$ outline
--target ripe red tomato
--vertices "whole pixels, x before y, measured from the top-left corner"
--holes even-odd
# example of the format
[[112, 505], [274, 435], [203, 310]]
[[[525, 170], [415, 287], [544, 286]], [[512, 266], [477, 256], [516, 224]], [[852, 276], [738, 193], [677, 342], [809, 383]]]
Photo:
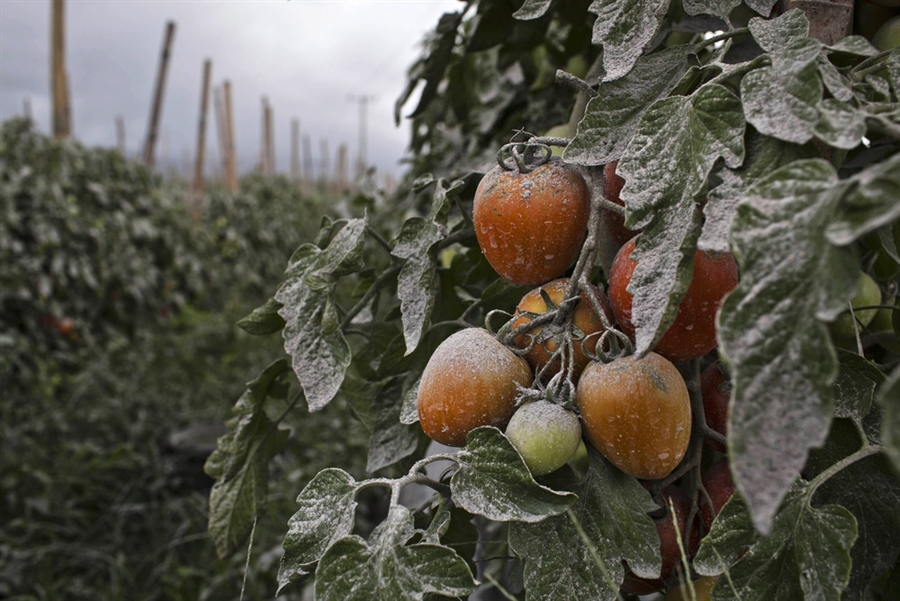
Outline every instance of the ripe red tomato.
[[[705, 420], [708, 427], [723, 436], [727, 436], [728, 405], [731, 397], [731, 385], [725, 374], [724, 367], [721, 362], [717, 361], [708, 366], [701, 375], [701, 389], [704, 407]], [[707, 438], [706, 443], [720, 452], [726, 452], [726, 446], [717, 441]]]
[[504, 429], [515, 411], [519, 387], [529, 387], [532, 382], [532, 374], [527, 362], [501, 343], [484, 328], [468, 328], [455, 333], [441, 343], [430, 358], [422, 375], [418, 389], [418, 416], [424, 432], [433, 440], [449, 446], [464, 446], [467, 433], [478, 427], [489, 425]]
[[691, 409], [687, 386], [672, 362], [653, 352], [640, 359], [630, 356], [605, 364], [593, 362], [586, 367], [577, 386], [576, 399], [588, 441], [614, 465], [624, 472], [640, 479], [655, 480], [665, 478], [678, 465], [686, 453], [691, 433]]
[[[604, 168], [604, 182], [605, 199], [620, 206], [625, 206], [620, 197], [621, 191], [625, 184], [625, 180], [616, 173], [618, 161], [614, 161], [607, 164]], [[616, 212], [606, 210], [604, 215], [609, 233], [618, 245], [621, 246], [640, 232], [640, 230], [630, 230], [625, 225], [624, 216]]]
[[[676, 319], [653, 350], [672, 361], [685, 361], [697, 358], [717, 347], [715, 318], [724, 296], [737, 286], [738, 280], [737, 264], [730, 254], [696, 250], [694, 258], [694, 267], [691, 283], [679, 306]], [[631, 321], [633, 296], [627, 289], [638, 263], [630, 257], [636, 246], [635, 237], [620, 248], [613, 262], [609, 279], [609, 292], [611, 304], [619, 326], [628, 335], [634, 339], [634, 327]]]
[[[583, 338], [574, 340], [574, 374], [576, 380], [590, 360], [584, 351], [595, 353], [599, 335], [586, 340], [584, 338], [604, 331], [603, 323], [586, 293], [582, 292], [579, 296], [579, 300], [572, 313], [572, 324], [584, 334]], [[547, 306], [541, 294], [541, 289], [545, 292], [553, 304], [558, 305], [563, 302], [570, 278], [560, 278], [530, 291], [519, 302], [516, 313], [518, 317], [513, 324], [514, 329], [530, 321], [526, 313], [540, 314], [547, 311]], [[557, 348], [557, 344], [553, 337], [553, 323], [533, 328], [529, 333], [535, 340], [535, 344], [525, 357], [536, 373], [546, 365]], [[598, 299], [605, 312], [608, 323], [612, 323], [613, 318], [606, 295], [596, 287], [591, 291]], [[515, 344], [520, 348], [527, 348], [531, 342], [531, 338], [524, 334], [516, 337]], [[561, 365], [557, 359], [554, 367], [547, 370], [547, 378], [551, 377], [559, 371]]]
[[505, 279], [517, 285], [537, 285], [561, 276], [572, 264], [579, 254], [585, 235], [590, 209], [590, 192], [582, 176], [574, 169], [557, 160], [552, 160], [528, 173], [507, 170], [497, 166], [485, 175], [477, 188], [474, 201], [473, 218], [477, 240], [489, 263]]

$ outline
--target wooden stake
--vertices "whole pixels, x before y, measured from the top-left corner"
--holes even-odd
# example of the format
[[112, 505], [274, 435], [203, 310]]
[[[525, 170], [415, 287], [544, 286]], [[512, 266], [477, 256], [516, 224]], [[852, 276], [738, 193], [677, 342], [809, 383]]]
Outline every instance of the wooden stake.
[[23, 99], [23, 110], [24, 116], [27, 120], [31, 121], [33, 118], [32, 107], [31, 100], [29, 96], [25, 96]]
[[168, 21], [157, 75], [151, 112], [144, 152], [144, 162], [148, 167], [153, 167], [155, 163], [155, 147], [162, 107], [162, 101], [172, 41], [174, 37], [175, 27], [174, 21]]
[[235, 140], [233, 120], [231, 85], [227, 79], [224, 83], [224, 96], [227, 149], [226, 156], [226, 184], [230, 192], [235, 195], [238, 191], [238, 184], [236, 163]]
[[71, 112], [67, 76], [65, 65], [65, 43], [64, 0], [53, 0], [52, 7], [51, 32], [51, 82], [53, 109], [52, 114], [53, 131], [55, 139], [62, 139], [71, 135]]
[[266, 155], [268, 163], [267, 169], [268, 175], [275, 175], [277, 172], [277, 166], [275, 154], [274, 129], [274, 119], [272, 105], [266, 101]]
[[321, 159], [320, 174], [321, 181], [323, 185], [327, 185], [329, 177], [330, 166], [329, 161], [329, 156], [328, 139], [321, 139], [320, 142]]
[[338, 150], [335, 186], [336, 190], [341, 192], [345, 190], [347, 185], [347, 147], [345, 144], [341, 144]]
[[298, 119], [292, 119], [291, 138], [291, 154], [290, 173], [292, 180], [299, 183], [301, 178], [300, 169], [300, 158], [299, 154], [300, 134], [300, 125]]
[[126, 157], [127, 150], [126, 141], [126, 134], [124, 121], [123, 117], [120, 115], [116, 117], [117, 146], [119, 153], [124, 157]]
[[314, 163], [311, 145], [311, 138], [306, 134], [302, 139], [303, 143], [303, 160], [304, 164], [303, 171], [303, 177], [306, 182], [311, 182], [315, 179], [314, 168]]
[[198, 136], [194, 170], [194, 178], [193, 187], [194, 191], [199, 193], [203, 191], [204, 185], [205, 137], [206, 137], [206, 125], [209, 100], [209, 92], [212, 64], [211, 60], [207, 59], [204, 61], [199, 123], [198, 126]]

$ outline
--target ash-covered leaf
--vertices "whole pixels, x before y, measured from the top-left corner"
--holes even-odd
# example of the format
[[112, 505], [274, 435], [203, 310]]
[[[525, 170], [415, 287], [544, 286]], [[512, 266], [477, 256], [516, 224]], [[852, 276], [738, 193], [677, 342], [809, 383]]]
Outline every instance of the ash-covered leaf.
[[736, 483], [746, 499], [757, 528], [762, 532], [769, 532], [776, 509], [805, 462], [809, 449], [823, 443], [833, 414], [833, 384], [838, 374], [837, 359], [824, 322], [833, 320], [851, 299], [859, 269], [852, 251], [831, 246], [823, 232], [837, 213], [842, 187], [832, 166], [821, 159], [796, 161], [771, 173], [751, 187], [739, 205], [731, 233], [731, 245], [742, 275], [738, 286], [723, 302], [718, 319], [720, 350], [731, 364], [733, 391], [728, 424], [731, 467]]
[[753, 37], [763, 50], [769, 52], [779, 51], [797, 41], [808, 37], [809, 31], [809, 22], [804, 13], [798, 9], [793, 9], [773, 19], [767, 19], [756, 17], [749, 20], [748, 27]]
[[862, 236], [894, 221], [900, 217], [900, 156], [896, 154], [882, 161], [874, 164], [855, 175], [850, 180], [851, 187], [842, 201], [842, 210], [839, 216], [828, 225], [827, 232], [828, 239], [833, 243], [841, 246], [850, 244]]
[[826, 99], [818, 105], [819, 120], [813, 131], [816, 137], [836, 148], [849, 149], [854, 148], [860, 144], [866, 132], [866, 113], [857, 109], [853, 106], [835, 99]]
[[430, 215], [426, 218], [412, 217], [403, 224], [396, 244], [391, 252], [392, 255], [405, 261], [398, 277], [398, 296], [401, 302], [401, 309], [404, 337], [406, 344], [406, 354], [413, 352], [417, 347], [423, 333], [427, 329], [434, 304], [436, 287], [435, 271], [437, 267], [437, 259], [433, 246], [447, 237], [446, 217], [451, 199], [465, 184], [464, 180], [457, 180], [448, 186], [444, 180], [439, 180], [435, 191]]
[[537, 483], [532, 476], [518, 452], [498, 429], [491, 427], [483, 427], [470, 432], [467, 437], [466, 446], [456, 454], [458, 469], [451, 479], [452, 498], [457, 505], [470, 513], [483, 516], [496, 521], [512, 521], [535, 522], [563, 513], [575, 502], [577, 496], [568, 492], [558, 492]]
[[278, 573], [279, 594], [291, 583], [311, 573], [314, 565], [333, 543], [350, 534], [354, 526], [356, 502], [355, 497], [359, 486], [350, 475], [340, 469], [330, 468], [318, 473], [306, 486], [295, 501], [300, 507], [288, 521], [288, 530], [283, 543], [284, 551]]
[[[853, 564], [849, 584], [843, 598], [847, 601], [866, 599], [864, 591], [893, 565], [900, 552], [900, 484], [886, 456], [879, 454], [858, 461], [846, 467], [823, 483], [813, 497], [813, 506], [836, 504], [848, 509], [857, 520], [858, 537], [850, 552]], [[836, 419], [833, 424], [825, 445], [820, 449], [814, 450], [804, 471], [812, 478], [858, 450], [863, 443], [857, 426], [850, 419]], [[867, 418], [874, 417], [879, 408], [875, 407]]]
[[773, 65], [753, 70], [742, 79], [740, 86], [745, 118], [761, 133], [789, 142], [803, 144], [812, 139], [820, 119], [819, 104], [822, 98], [823, 85], [818, 73], [818, 61], [821, 45], [818, 41], [808, 38], [797, 38], [785, 47], [771, 53]]
[[270, 297], [265, 304], [255, 309], [248, 315], [237, 322], [238, 327], [252, 335], [264, 335], [273, 333], [279, 331], [284, 327], [285, 323], [284, 319], [277, 313], [282, 305]]
[[408, 425], [401, 422], [401, 410], [403, 402], [403, 378], [398, 377], [385, 384], [373, 402], [376, 414], [369, 442], [369, 452], [366, 470], [372, 472], [393, 464], [415, 452], [418, 444], [421, 428], [415, 425]]
[[206, 473], [217, 480], [210, 492], [208, 529], [215, 543], [218, 557], [225, 557], [242, 545], [251, 531], [254, 521], [265, 509], [268, 491], [269, 462], [282, 448], [288, 436], [288, 430], [281, 430], [267, 417], [264, 407], [266, 399], [270, 396], [283, 397], [284, 389], [279, 380], [289, 369], [287, 361], [282, 359], [271, 364], [255, 379], [247, 384], [247, 388], [236, 404], [234, 410], [238, 415], [227, 423], [231, 432], [219, 439], [219, 446], [209, 457], [205, 466]]
[[900, 473], [900, 368], [895, 368], [887, 381], [883, 383], [878, 392], [877, 401], [883, 412], [883, 418], [881, 436], [885, 448], [885, 452], [892, 462], [895, 469]]
[[747, 188], [763, 176], [767, 175], [776, 169], [801, 158], [814, 158], [815, 151], [807, 147], [787, 143], [768, 136], [761, 135], [750, 127], [745, 141], [746, 155], [744, 162], [739, 168], [733, 169], [721, 163], [717, 165], [711, 177], [718, 184], [707, 194], [707, 202], [703, 210], [704, 216], [703, 230], [697, 245], [700, 249], [719, 252], [729, 251], [728, 237], [738, 204], [743, 197]]
[[520, 20], [531, 20], [539, 18], [546, 14], [555, 0], [526, 0], [517, 11], [512, 14], [513, 18]]
[[603, 62], [606, 73], [605, 81], [613, 81], [626, 75], [632, 68], [637, 60], [643, 53], [645, 47], [655, 36], [669, 7], [669, 0], [594, 0], [588, 8], [589, 12], [597, 15], [593, 30], [592, 43], [596, 45], [603, 45]]
[[[542, 601], [569, 599], [613, 600], [617, 598], [618, 589], [624, 575], [623, 559], [636, 574], [646, 577], [658, 576], [660, 569], [659, 538], [655, 525], [647, 514], [657, 509], [648, 492], [633, 478], [617, 470], [595, 452], [591, 452], [590, 469], [583, 479], [572, 484], [572, 489], [578, 496], [578, 500], [567, 513], [535, 523], [514, 523], [510, 525], [509, 543], [517, 555], [525, 561], [525, 583], [529, 598]], [[602, 570], [596, 565], [597, 558], [604, 564]], [[584, 532], [584, 537], [577, 531], [576, 522]]]
[[732, 9], [740, 4], [740, 0], [684, 0], [683, 5], [686, 12], [690, 15], [708, 14], [717, 16], [726, 21]]
[[465, 596], [475, 591], [476, 583], [466, 562], [452, 548], [428, 543], [406, 544], [414, 533], [412, 516], [405, 507], [397, 505], [392, 507], [385, 521], [376, 528], [368, 542], [358, 536], [348, 536], [334, 543], [321, 559], [316, 573], [315, 598], [319, 601], [370, 601], [374, 599], [422, 601], [429, 594], [457, 597]]
[[739, 100], [724, 87], [713, 84], [702, 87], [690, 97], [671, 97], [655, 103], [644, 115], [637, 131], [618, 166], [618, 172], [626, 181], [621, 197], [625, 205], [626, 225], [632, 229], [643, 228], [634, 257], [638, 263], [628, 289], [634, 296], [632, 319], [636, 329], [636, 353], [644, 354], [653, 348], [674, 319], [691, 277], [695, 247], [700, 227], [700, 209], [695, 199], [703, 190], [712, 167], [720, 158], [733, 169], [741, 165], [744, 157], [744, 123]]
[[636, 132], [642, 116], [650, 105], [668, 95], [689, 70], [700, 66], [691, 45], [677, 45], [639, 58], [630, 72], [625, 76], [615, 81], [600, 83], [597, 96], [588, 101], [584, 117], [578, 125], [577, 134], [563, 152], [566, 161], [585, 166], [601, 165], [619, 158]]
[[399, 419], [402, 424], [411, 425], [419, 422], [418, 413], [418, 408], [417, 404], [418, 394], [419, 379], [416, 379], [409, 387], [403, 397]]
[[884, 381], [884, 376], [878, 367], [864, 357], [852, 352], [838, 349], [838, 356], [840, 367], [838, 378], [834, 385], [835, 411], [835, 417], [861, 419], [867, 415], [871, 407], [876, 387]]
[[825, 86], [834, 98], [842, 102], [848, 102], [852, 100], [854, 96], [853, 90], [848, 79], [828, 60], [821, 56], [818, 62], [818, 72]]
[[285, 350], [292, 358], [292, 366], [300, 382], [311, 411], [320, 410], [332, 400], [340, 387], [351, 359], [351, 352], [340, 328], [340, 323], [332, 298], [334, 284], [338, 275], [359, 269], [367, 225], [366, 218], [350, 220], [334, 237], [326, 248], [322, 249], [312, 244], [302, 245], [290, 260], [285, 281], [275, 295], [275, 300], [283, 305], [278, 313], [287, 322], [282, 332], [285, 342]]
[[772, 533], [762, 538], [755, 533], [747, 518], [741, 518], [738, 500], [732, 499], [726, 504], [703, 543], [694, 562], [699, 572], [706, 574], [719, 574], [723, 569], [718, 558], [734, 557], [733, 549], [742, 544], [751, 544], [745, 555], [728, 568], [729, 578], [721, 577], [714, 588], [712, 598], [717, 601], [739, 598], [745, 601], [784, 601], [800, 599], [817, 599], [838, 601], [849, 580], [851, 564], [849, 551], [857, 537], [856, 520], [847, 509], [834, 504], [812, 509], [806, 502], [808, 483], [802, 482], [795, 485], [775, 519]]
[[745, 4], [764, 17], [768, 17], [771, 13], [771, 11], [777, 0], [744, 0]]
[[878, 54], [879, 52], [868, 39], [861, 35], [852, 35], [843, 38], [834, 44], [827, 47], [829, 54], [845, 54], [857, 57], [867, 58]]

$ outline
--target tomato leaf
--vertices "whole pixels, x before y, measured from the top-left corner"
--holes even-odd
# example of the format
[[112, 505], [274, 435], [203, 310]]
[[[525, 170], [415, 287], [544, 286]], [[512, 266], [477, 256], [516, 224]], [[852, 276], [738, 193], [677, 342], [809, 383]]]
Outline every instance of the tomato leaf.
[[447, 236], [446, 217], [451, 197], [458, 192], [465, 184], [464, 180], [457, 180], [448, 186], [444, 180], [440, 180], [434, 194], [431, 212], [427, 219], [414, 217], [406, 221], [403, 225], [396, 244], [391, 252], [392, 255], [405, 261], [398, 277], [398, 293], [401, 303], [403, 329], [407, 355], [415, 350], [423, 333], [427, 329], [434, 304], [436, 284], [435, 272], [437, 263], [434, 246]]
[[735, 216], [738, 203], [744, 195], [747, 188], [760, 178], [780, 167], [800, 158], [814, 158], [815, 151], [807, 147], [787, 143], [768, 136], [760, 135], [755, 129], [749, 128], [745, 139], [746, 156], [742, 165], [735, 170], [722, 163], [718, 163], [711, 176], [711, 189], [707, 196], [707, 202], [703, 210], [704, 220], [702, 232], [698, 242], [698, 248], [720, 252], [728, 252], [729, 248], [727, 236]]
[[742, 275], [738, 286], [723, 302], [718, 319], [720, 350], [731, 365], [733, 389], [728, 428], [732, 474], [750, 508], [756, 528], [768, 533], [776, 509], [805, 462], [809, 449], [824, 442], [833, 411], [833, 385], [838, 373], [836, 356], [823, 321], [833, 320], [851, 300], [860, 270], [851, 251], [832, 246], [825, 238], [824, 229], [835, 216], [843, 188], [832, 166], [821, 159], [794, 161], [753, 184], [740, 204], [731, 232], [732, 247]]
[[883, 418], [881, 434], [886, 453], [896, 470], [900, 471], [900, 399], [900, 368], [896, 368], [878, 390], [877, 401], [883, 410]]
[[699, 65], [692, 45], [678, 45], [639, 58], [630, 72], [619, 80], [601, 83], [597, 95], [588, 102], [583, 118], [578, 125], [577, 134], [564, 151], [564, 160], [583, 166], [601, 165], [619, 158], [636, 132], [642, 116], [651, 104], [666, 97], [690, 69]]
[[884, 381], [884, 376], [876, 365], [856, 353], [838, 349], [838, 356], [840, 367], [838, 378], [834, 383], [835, 417], [862, 419], [870, 411], [876, 387]]
[[[823, 483], [813, 498], [813, 505], [838, 504], [849, 510], [858, 522], [858, 537], [850, 552], [853, 563], [849, 585], [843, 599], [861, 599], [860, 593], [893, 565], [900, 551], [900, 483], [893, 472], [886, 455], [876, 455], [864, 459], [846, 467]], [[826, 444], [820, 449], [813, 450], [805, 471], [812, 478], [859, 449], [862, 443], [857, 426], [849, 419], [838, 419], [834, 422]], [[878, 411], [874, 407], [872, 414]]]
[[760, 537], [753, 529], [752, 522], [745, 512], [741, 519], [739, 499], [733, 498], [726, 504], [703, 543], [694, 562], [699, 572], [710, 575], [721, 573], [723, 569], [716, 554], [723, 558], [734, 554], [718, 551], [718, 545], [729, 550], [756, 539], [743, 556], [728, 569], [729, 578], [720, 578], [713, 591], [714, 601], [738, 598], [748, 601], [807, 599], [839, 600], [849, 580], [851, 564], [849, 551], [857, 537], [856, 520], [848, 510], [835, 504], [812, 509], [806, 502], [807, 483], [801, 482], [794, 486], [774, 520], [772, 531], [768, 536]]
[[231, 432], [219, 439], [219, 446], [208, 458], [205, 467], [207, 474], [217, 480], [210, 492], [208, 529], [214, 541], [219, 558], [227, 556], [243, 543], [250, 534], [254, 521], [265, 509], [268, 494], [269, 462], [282, 448], [288, 436], [288, 430], [281, 430], [265, 415], [264, 404], [269, 396], [283, 397], [284, 389], [278, 379], [290, 369], [285, 358], [271, 364], [255, 379], [247, 384], [247, 388], [234, 407], [237, 416], [227, 423]]
[[760, 132], [788, 142], [803, 144], [812, 139], [820, 118], [818, 105], [822, 98], [823, 86], [818, 74], [818, 60], [822, 44], [810, 38], [794, 39], [789, 45], [771, 53], [773, 65], [751, 71], [741, 81], [740, 88], [746, 120]]
[[792, 9], [772, 19], [767, 19], [756, 17], [749, 19], [748, 27], [753, 37], [762, 49], [768, 52], [778, 51], [783, 48], [808, 37], [809, 33], [809, 23], [804, 13], [798, 9]]
[[777, 0], [744, 0], [745, 4], [761, 15], [768, 16], [771, 14], [772, 7], [775, 5]]
[[248, 315], [236, 322], [239, 327], [251, 335], [264, 335], [273, 333], [279, 331], [284, 327], [285, 323], [284, 319], [277, 313], [282, 305], [270, 297], [265, 304], [255, 309]]
[[819, 120], [814, 129], [816, 137], [836, 148], [851, 149], [859, 145], [866, 132], [866, 113], [844, 102], [834, 99], [825, 99], [818, 105], [819, 115]]
[[727, 21], [729, 15], [732, 9], [740, 4], [740, 0], [684, 0], [683, 5], [686, 12], [690, 15], [709, 14], [717, 16]]
[[[632, 477], [626, 475], [612, 466], [596, 452], [591, 451], [590, 469], [584, 478], [573, 483], [572, 489], [578, 496], [578, 500], [566, 514], [548, 518], [538, 523], [511, 523], [509, 538], [512, 548], [525, 562], [525, 583], [530, 599], [544, 600], [557, 599], [615, 600], [624, 575], [623, 559], [636, 574], [646, 577], [658, 577], [661, 566], [658, 533], [647, 513], [657, 509], [648, 492]], [[593, 548], [589, 548], [576, 527], [576, 521]], [[597, 560], [602, 561], [602, 569], [598, 568]]]
[[383, 387], [373, 402], [376, 414], [373, 429], [370, 437], [367, 471], [372, 472], [395, 463], [415, 452], [420, 438], [421, 428], [416, 425], [403, 424], [400, 419], [403, 400], [403, 378], [395, 378]]
[[721, 157], [729, 167], [737, 168], [744, 159], [744, 123], [738, 99], [724, 87], [712, 83], [702, 87], [690, 97], [671, 97], [655, 103], [643, 116], [637, 132], [619, 163], [618, 172], [627, 181], [620, 197], [625, 204], [626, 224], [630, 229], [644, 228], [643, 234], [638, 238], [635, 259], [639, 261], [628, 288], [634, 296], [632, 320], [636, 329], [636, 352], [642, 355], [651, 350], [675, 318], [679, 304], [690, 282], [695, 246], [699, 232], [701, 215], [695, 197], [702, 192], [713, 165]]
[[351, 358], [350, 348], [343, 335], [332, 297], [336, 275], [359, 270], [367, 224], [366, 218], [350, 220], [334, 237], [326, 248], [322, 249], [312, 244], [303, 245], [291, 257], [284, 282], [275, 295], [275, 300], [283, 305], [278, 312], [286, 323], [283, 333], [285, 350], [292, 358], [292, 365], [302, 387], [311, 411], [320, 410], [332, 400], [340, 387]]
[[842, 200], [842, 213], [829, 224], [826, 231], [829, 241], [842, 246], [850, 244], [862, 236], [894, 221], [900, 218], [900, 205], [897, 201], [900, 196], [900, 155], [894, 155], [861, 171], [850, 179], [852, 186]]
[[346, 537], [334, 543], [321, 559], [316, 575], [315, 598], [322, 601], [369, 601], [373, 599], [422, 600], [430, 593], [453, 597], [468, 595], [475, 590], [476, 584], [466, 562], [452, 549], [440, 545], [424, 543], [405, 545], [414, 533], [412, 516], [404, 506], [394, 505], [386, 518], [373, 532], [368, 542], [357, 535]]
[[668, 8], [668, 0], [594, 0], [588, 8], [589, 12], [597, 15], [592, 34], [592, 44], [603, 45], [603, 62], [606, 72], [605, 81], [612, 81], [625, 76], [632, 68], [648, 44], [656, 34]]
[[521, 7], [512, 15], [515, 19], [522, 20], [532, 20], [542, 17], [550, 8], [554, 1], [555, 0], [525, 0]]
[[354, 525], [356, 504], [355, 497], [359, 486], [350, 475], [340, 469], [330, 468], [318, 473], [306, 486], [296, 500], [299, 508], [288, 521], [288, 529], [283, 542], [284, 551], [278, 573], [278, 595], [290, 584], [310, 574], [314, 565], [333, 543], [350, 534]]
[[455, 455], [459, 467], [451, 479], [452, 497], [457, 505], [470, 513], [483, 516], [493, 520], [534, 522], [565, 512], [576, 500], [575, 494], [567, 492], [558, 492], [536, 483], [518, 452], [498, 429], [491, 427], [481, 427], [469, 433], [465, 447]]

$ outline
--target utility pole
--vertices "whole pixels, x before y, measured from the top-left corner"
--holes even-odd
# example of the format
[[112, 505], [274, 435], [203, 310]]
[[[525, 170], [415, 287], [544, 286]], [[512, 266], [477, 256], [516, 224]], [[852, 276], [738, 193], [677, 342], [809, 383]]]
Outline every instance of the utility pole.
[[358, 103], [359, 109], [359, 134], [358, 151], [357, 176], [361, 179], [365, 174], [368, 165], [367, 152], [367, 114], [368, 104], [377, 98], [371, 95], [349, 95], [348, 100]]

